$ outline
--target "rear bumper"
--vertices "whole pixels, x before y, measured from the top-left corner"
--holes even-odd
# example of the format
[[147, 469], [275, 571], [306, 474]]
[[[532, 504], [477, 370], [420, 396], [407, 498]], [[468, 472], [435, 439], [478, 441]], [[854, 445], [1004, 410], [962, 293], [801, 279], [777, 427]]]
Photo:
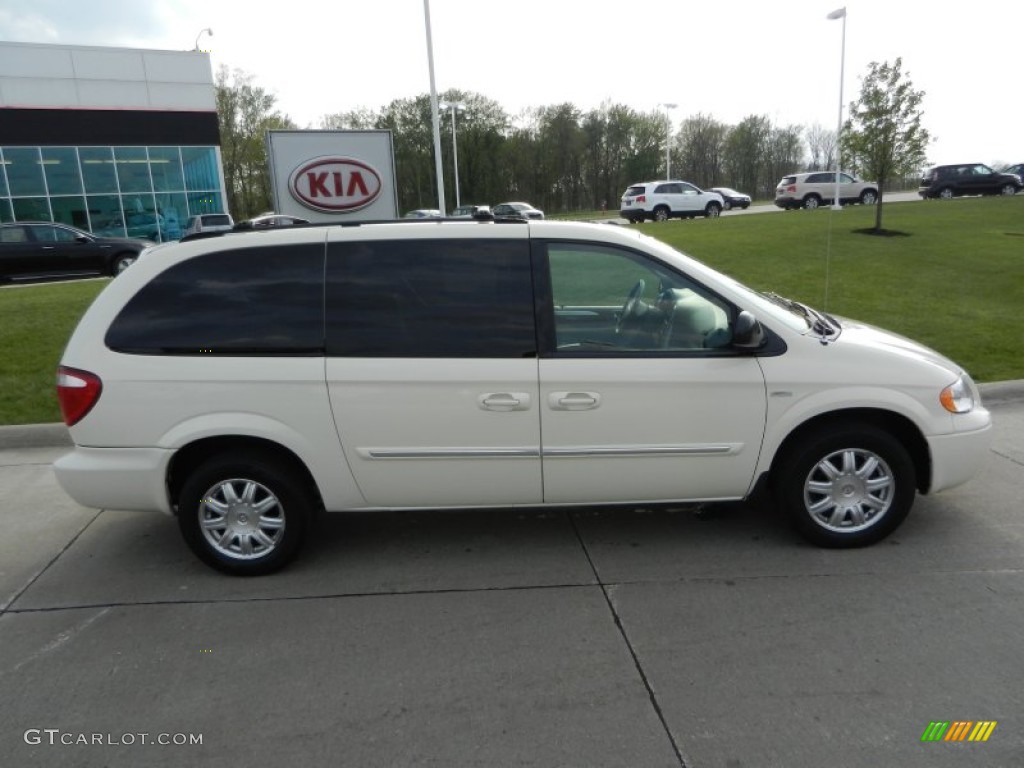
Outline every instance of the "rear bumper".
[[165, 482], [167, 470], [174, 451], [155, 448], [95, 448], [78, 447], [54, 462], [54, 471], [59, 484], [77, 503], [87, 507], [102, 509], [142, 511], [156, 511], [172, 514]]

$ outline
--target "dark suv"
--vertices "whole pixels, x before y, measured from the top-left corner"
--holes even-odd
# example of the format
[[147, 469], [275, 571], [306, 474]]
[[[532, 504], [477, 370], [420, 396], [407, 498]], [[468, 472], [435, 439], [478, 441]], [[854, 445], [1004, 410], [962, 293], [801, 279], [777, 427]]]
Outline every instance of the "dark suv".
[[920, 181], [919, 192], [922, 198], [949, 198], [966, 195], [1014, 195], [1023, 188], [1021, 179], [1013, 174], [997, 172], [986, 165], [978, 163], [936, 166], [927, 170]]

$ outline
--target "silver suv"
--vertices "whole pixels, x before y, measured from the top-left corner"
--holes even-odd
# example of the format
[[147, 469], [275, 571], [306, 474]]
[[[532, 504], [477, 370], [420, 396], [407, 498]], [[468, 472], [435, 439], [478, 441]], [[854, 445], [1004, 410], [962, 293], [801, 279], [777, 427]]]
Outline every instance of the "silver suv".
[[714, 218], [719, 216], [724, 206], [723, 196], [715, 192], [706, 191], [689, 182], [681, 181], [657, 181], [634, 184], [625, 191], [621, 199], [620, 215], [632, 223], [640, 223], [645, 220], [664, 221], [671, 218], [692, 218], [698, 216]]
[[[797, 208], [815, 209], [824, 204], [831, 204], [835, 198], [836, 180], [835, 172], [819, 172], [793, 174], [783, 177], [777, 186], [775, 198], [775, 205], [786, 210]], [[863, 181], [847, 173], [840, 173], [840, 204], [855, 204], [873, 205], [878, 200], [878, 187], [876, 182]]]

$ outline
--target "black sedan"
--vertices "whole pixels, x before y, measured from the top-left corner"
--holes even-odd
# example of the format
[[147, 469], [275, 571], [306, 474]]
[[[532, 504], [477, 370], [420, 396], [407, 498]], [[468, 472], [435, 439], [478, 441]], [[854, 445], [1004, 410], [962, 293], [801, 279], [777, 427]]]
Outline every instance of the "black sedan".
[[65, 224], [49, 222], [15, 222], [0, 224], [0, 282], [46, 278], [65, 278], [104, 275], [116, 275], [128, 268], [138, 257], [142, 250], [154, 244], [146, 240], [95, 236]]
[[714, 187], [709, 191], [716, 192], [722, 196], [723, 200], [723, 210], [730, 210], [734, 208], [747, 209], [751, 203], [751, 197], [747, 195], [730, 188], [724, 187]]

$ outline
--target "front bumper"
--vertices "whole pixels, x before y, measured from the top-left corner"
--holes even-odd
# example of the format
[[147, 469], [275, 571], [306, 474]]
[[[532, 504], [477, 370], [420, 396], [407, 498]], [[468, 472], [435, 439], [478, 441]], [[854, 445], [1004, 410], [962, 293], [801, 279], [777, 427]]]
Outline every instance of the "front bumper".
[[931, 458], [931, 477], [928, 492], [933, 493], [955, 487], [968, 481], [978, 472], [987, 459], [990, 452], [992, 440], [992, 425], [990, 421], [979, 429], [926, 438]]

